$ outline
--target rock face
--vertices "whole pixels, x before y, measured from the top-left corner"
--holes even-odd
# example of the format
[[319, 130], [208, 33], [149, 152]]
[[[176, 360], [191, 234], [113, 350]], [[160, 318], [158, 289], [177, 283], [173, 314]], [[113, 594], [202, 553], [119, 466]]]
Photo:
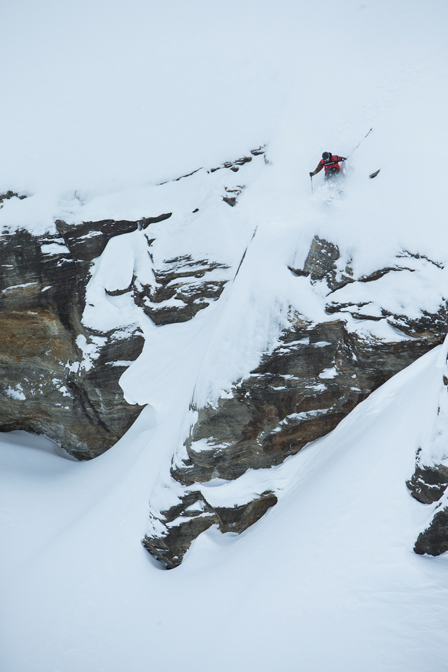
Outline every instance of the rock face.
[[267, 491], [245, 505], [229, 507], [212, 507], [199, 491], [186, 491], [185, 495], [181, 497], [178, 505], [167, 510], [161, 512], [166, 526], [166, 534], [158, 536], [145, 536], [142, 543], [151, 554], [168, 569], [174, 568], [180, 564], [193, 539], [215, 524], [222, 533], [232, 532], [240, 534], [262, 517], [278, 500], [274, 493]]
[[[200, 485], [215, 479], [233, 480], [242, 477], [248, 470], [266, 469], [279, 464], [309, 443], [330, 432], [359, 403], [390, 378], [444, 339], [446, 305], [441, 305], [437, 313], [413, 319], [403, 315], [395, 315], [377, 305], [370, 316], [367, 308], [372, 301], [347, 302], [338, 300], [338, 292], [348, 285], [375, 283], [386, 276], [400, 272], [419, 272], [418, 263], [434, 263], [429, 260], [402, 254], [414, 261], [411, 268], [399, 264], [356, 279], [348, 262], [342, 270], [336, 266], [341, 254], [337, 246], [316, 236], [302, 269], [289, 269], [298, 277], [308, 277], [312, 285], [319, 284], [319, 292], [326, 286], [328, 322], [312, 323], [293, 311], [290, 315], [290, 325], [281, 335], [279, 344], [272, 353], [263, 356], [258, 367], [248, 377], [236, 382], [231, 395], [203, 408], [196, 409], [197, 416], [184, 447], [183, 459], [173, 461], [171, 477], [186, 489], [168, 510], [152, 512], [152, 530], [143, 541], [145, 547], [168, 568], [178, 566], [194, 537], [215, 523], [222, 532], [223, 509], [218, 513], [205, 498]], [[252, 525], [275, 503], [274, 491], [266, 491], [237, 507]], [[356, 333], [352, 324], [356, 319], [369, 320], [372, 325], [382, 320], [393, 335], [396, 329], [397, 338], [384, 340], [373, 335]], [[440, 472], [433, 479], [437, 492], [444, 488]], [[234, 509], [228, 506], [229, 516]]]
[[223, 264], [204, 260], [195, 261], [190, 255], [186, 255], [165, 261], [162, 267], [158, 267], [153, 270], [155, 282], [150, 284], [143, 284], [135, 277], [132, 287], [135, 304], [139, 305], [157, 326], [187, 321], [191, 319], [200, 311], [219, 298], [226, 284], [225, 280], [213, 278], [213, 271], [228, 268]]
[[[110, 219], [69, 224], [61, 220], [55, 222], [56, 232], [36, 237], [26, 230], [4, 233], [0, 239], [0, 326], [2, 337], [0, 344], [0, 431], [23, 430], [45, 434], [78, 459], [90, 459], [99, 455], [116, 443], [138, 417], [142, 407], [125, 402], [118, 380], [126, 369], [139, 355], [145, 342], [140, 325], [133, 323], [103, 332], [89, 327], [84, 318], [87, 286], [90, 280], [92, 264], [103, 254], [109, 241], [113, 238], [141, 230], [145, 232], [149, 269], [144, 279], [133, 275], [127, 288], [101, 290], [110, 297], [126, 295], [158, 326], [189, 320], [220, 297], [227, 280], [225, 265], [209, 259], [194, 260], [189, 253], [155, 263], [150, 250], [154, 240], [149, 227], [169, 219], [173, 213], [168, 212], [134, 221]], [[250, 155], [206, 171], [229, 170], [234, 173], [258, 156], [264, 157], [264, 148], [259, 148]], [[0, 208], [5, 200], [27, 197], [11, 191], [0, 195]], [[237, 196], [244, 187], [234, 190]]]
[[439, 465], [430, 467], [417, 465], [414, 473], [412, 477], [406, 484], [412, 495], [419, 502], [425, 504], [432, 504], [440, 500], [448, 487], [448, 467], [441, 464]]
[[[90, 262], [102, 247], [97, 245], [100, 236], [88, 235], [97, 231], [98, 224], [86, 223], [80, 229], [79, 241], [73, 232], [56, 235], [34, 236], [23, 230], [4, 235], [0, 241], [1, 264], [0, 269], [0, 328], [2, 335], [0, 342], [0, 376], [1, 384], [0, 431], [19, 429], [46, 435], [78, 459], [87, 459], [97, 456], [112, 446], [132, 424], [142, 408], [126, 403], [118, 381], [126, 366], [115, 366], [116, 361], [133, 361], [143, 348], [143, 335], [137, 325], [107, 333], [90, 330], [82, 322], [86, 286], [90, 276]], [[136, 222], [119, 223], [115, 230], [112, 221], [105, 228], [109, 237], [136, 226]], [[85, 347], [95, 350], [94, 364], [85, 360]]]
[[[444, 298], [413, 312], [394, 298], [413, 279], [444, 272], [440, 263], [404, 249], [386, 266], [366, 275], [355, 275], [353, 259], [343, 257], [337, 245], [315, 235], [302, 268], [290, 268], [294, 283], [319, 297], [323, 318], [314, 322], [293, 308], [275, 347], [261, 356], [257, 366], [213, 404], [191, 409], [194, 418], [188, 436], [174, 455], [169, 477], [170, 487], [162, 508], [151, 507], [150, 528], [143, 541], [144, 547], [169, 569], [179, 565], [195, 537], [214, 525], [223, 533], [239, 534], [258, 521], [276, 504], [278, 489], [273, 468], [331, 430], [376, 388], [445, 339], [448, 305]], [[105, 331], [94, 329], [84, 316], [94, 314], [97, 307], [87, 300], [94, 264], [113, 247], [115, 237], [130, 234], [137, 247], [138, 263], [130, 264], [115, 284], [97, 286], [94, 293], [98, 301], [125, 302], [133, 307], [129, 314], [148, 317], [158, 327], [190, 320], [220, 297], [227, 282], [236, 276], [247, 252], [236, 270], [215, 259], [195, 258], [187, 251], [164, 259], [151, 225], [171, 219], [170, 211], [137, 221], [105, 220], [74, 225], [57, 220], [55, 233], [37, 236], [22, 230], [4, 234], [0, 241], [0, 340], [0, 432], [21, 429], [47, 435], [77, 459], [92, 459], [107, 450], [128, 430], [142, 409], [125, 401], [119, 381], [123, 372], [139, 355], [145, 341], [139, 319]], [[436, 555], [448, 550], [448, 463], [445, 457], [444, 427], [448, 425], [448, 371], [444, 376], [434, 440], [419, 452], [415, 472], [407, 484], [414, 498], [435, 508], [432, 523], [418, 538], [414, 551]], [[241, 175], [255, 158], [265, 156], [262, 147], [247, 156], [207, 171], [226, 170], [237, 174], [217, 197], [227, 212], [236, 207], [244, 186]], [[233, 497], [217, 498], [214, 486], [246, 478], [249, 471], [251, 485]], [[1, 199], [23, 198], [9, 191]], [[257, 483], [253, 473], [265, 474]], [[441, 450], [433, 451], [436, 439]]]
[[[138, 417], [142, 407], [126, 403], [118, 382], [126, 367], [140, 355], [144, 342], [143, 334], [137, 323], [106, 332], [90, 329], [82, 320], [86, 301], [86, 288], [90, 278], [91, 263], [102, 254], [110, 239], [167, 219], [172, 215], [168, 213], [157, 217], [143, 219], [138, 222], [108, 220], [71, 225], [61, 221], [56, 223], [59, 234], [35, 236], [23, 229], [0, 238], [0, 325], [2, 336], [0, 343], [0, 372], [2, 403], [0, 409], [0, 431], [23, 430], [45, 434], [77, 459], [89, 459], [99, 455], [116, 443]], [[115, 295], [130, 291], [135, 302], [158, 325], [186, 321], [219, 297], [225, 285], [225, 280], [213, 280], [213, 271], [228, 268], [222, 264], [185, 256], [165, 261], [162, 267], [153, 269], [154, 282], [143, 285], [135, 275], [129, 288], [108, 294]]]
[[418, 536], [414, 549], [415, 553], [421, 555], [425, 554], [437, 556], [448, 551], [448, 506], [446, 508], [436, 513], [429, 527]]
[[135, 222], [124, 220], [119, 221], [111, 220], [103, 220], [96, 222], [84, 222], [80, 224], [73, 225], [69, 225], [59, 219], [55, 222], [57, 230], [61, 235], [65, 244], [75, 259], [86, 261], [91, 261], [100, 256], [111, 238], [137, 230], [138, 228], [145, 229], [151, 224], [157, 223], [170, 218], [173, 213], [165, 213], [156, 217], [142, 218], [142, 220]]
[[415, 499], [433, 509], [433, 517], [428, 527], [420, 533], [414, 547], [414, 551], [421, 555], [425, 554], [437, 556], [448, 551], [448, 457], [447, 453], [448, 437], [448, 363], [445, 363], [445, 369], [441, 377], [441, 385], [435, 422], [429, 437], [424, 441], [417, 451], [415, 472], [412, 477], [407, 483], [408, 488]]
[[199, 410], [199, 417], [186, 444], [188, 457], [181, 467], [173, 468], [173, 476], [184, 485], [207, 481], [212, 478], [235, 479], [250, 469], [268, 468], [281, 463], [289, 456], [296, 453], [308, 443], [331, 431], [361, 401], [398, 371], [406, 366], [428, 350], [428, 344], [419, 339], [394, 343], [380, 343], [347, 333], [345, 322], [340, 320], [308, 325], [298, 317], [291, 319], [291, 328], [283, 333], [280, 346], [270, 355], [264, 357], [259, 367], [233, 389], [233, 398], [220, 400], [217, 408], [208, 407]]
[[5, 200], [8, 200], [15, 197], [21, 200], [25, 199], [28, 196], [24, 195], [20, 195], [17, 193], [10, 190], [6, 192], [7, 193], [0, 194], [0, 208], [3, 207], [2, 205]]

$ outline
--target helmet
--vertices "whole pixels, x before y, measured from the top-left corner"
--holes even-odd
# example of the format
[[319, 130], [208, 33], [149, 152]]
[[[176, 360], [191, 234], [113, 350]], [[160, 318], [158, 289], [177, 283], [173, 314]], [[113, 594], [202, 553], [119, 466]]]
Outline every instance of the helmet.
[[332, 157], [332, 154], [329, 152], [324, 152], [322, 155], [322, 159], [325, 161], [330, 161]]

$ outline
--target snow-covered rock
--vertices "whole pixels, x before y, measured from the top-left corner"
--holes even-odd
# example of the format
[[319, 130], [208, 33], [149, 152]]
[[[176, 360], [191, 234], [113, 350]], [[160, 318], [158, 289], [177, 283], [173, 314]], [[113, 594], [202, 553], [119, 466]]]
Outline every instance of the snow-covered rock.
[[419, 534], [414, 549], [416, 553], [437, 556], [448, 551], [448, 400], [448, 367], [446, 350], [448, 339], [446, 339], [444, 346], [439, 355], [440, 387], [437, 406], [434, 410], [434, 421], [432, 426], [428, 427], [425, 435], [421, 437], [416, 453], [416, 465], [414, 473], [407, 485], [413, 497], [423, 504], [431, 506], [431, 520], [425, 529]]
[[[210, 392], [210, 371], [222, 357], [218, 340], [231, 344], [237, 329], [244, 340], [244, 324], [214, 326], [215, 315], [225, 315], [236, 281], [250, 286], [256, 280], [250, 270], [256, 260], [257, 226], [240, 253], [214, 242], [208, 253], [188, 234], [191, 229], [204, 238], [214, 213], [239, 213], [238, 197], [257, 172], [269, 170], [264, 147], [247, 156], [211, 169], [196, 171], [155, 188], [169, 190], [163, 201], [169, 211], [156, 216], [130, 220], [104, 220], [79, 223], [56, 220], [56, 233], [37, 236], [21, 229], [4, 237], [3, 312], [5, 330], [18, 331], [30, 354], [18, 368], [10, 347], [17, 347], [13, 335], [5, 339], [3, 430], [24, 429], [46, 434], [79, 459], [93, 458], [111, 447], [131, 425], [146, 402], [158, 407], [158, 398], [145, 399], [129, 390], [124, 396], [119, 385], [122, 375], [154, 338], [154, 330], [190, 322], [201, 313], [214, 332], [211, 343], [204, 334], [204, 358], [189, 404], [178, 409], [187, 419], [179, 444], [172, 446], [172, 466], [161, 487], [171, 493], [160, 507], [157, 486], [151, 497], [150, 526], [142, 544], [168, 567], [178, 566], [194, 538], [214, 524], [222, 532], [243, 532], [278, 501], [275, 474], [268, 478], [263, 474], [329, 432], [375, 389], [445, 339], [447, 302], [438, 292], [420, 290], [444, 285], [444, 264], [418, 251], [399, 250], [387, 265], [362, 273], [355, 253], [315, 234], [306, 255], [299, 249], [291, 264], [277, 262], [276, 272], [283, 272], [289, 291], [278, 305], [270, 306], [275, 330], [245, 362], [232, 346], [228, 353], [236, 362], [225, 362], [227, 386], [217, 378], [214, 392]], [[253, 469], [263, 475], [254, 491], [218, 506], [200, 484], [237, 480]], [[175, 214], [179, 187], [184, 195], [191, 189], [188, 214]], [[280, 289], [266, 272], [264, 280], [275, 302]], [[169, 340], [173, 356], [183, 335], [181, 330]], [[207, 351], [216, 339], [216, 353], [207, 364]], [[411, 278], [418, 302], [408, 296]], [[308, 296], [308, 308], [302, 304], [302, 295]], [[158, 358], [157, 347], [147, 361]], [[413, 480], [423, 479], [421, 469]], [[304, 258], [302, 268], [294, 260]], [[246, 374], [238, 376], [238, 365]]]
[[[198, 484], [220, 479], [224, 482], [242, 477], [249, 470], [265, 470], [280, 464], [305, 446], [328, 433], [367, 396], [390, 378], [443, 340], [445, 331], [446, 302], [433, 316], [428, 314], [416, 319], [382, 310], [373, 315], [360, 313], [359, 309], [374, 302], [378, 289], [375, 285], [392, 272], [404, 270], [398, 265], [355, 279], [349, 265], [338, 275], [336, 263], [341, 253], [337, 246], [316, 236], [313, 240], [302, 271], [290, 268], [294, 276], [306, 277], [323, 303], [348, 284], [352, 285], [352, 303], [339, 304], [332, 298], [324, 306], [329, 316], [324, 322], [316, 323], [291, 310], [288, 327], [281, 332], [278, 344], [272, 351], [263, 355], [258, 366], [247, 377], [235, 382], [230, 393], [195, 410], [195, 417], [183, 450], [176, 454], [170, 475], [185, 488], [182, 494], [173, 486], [173, 503], [165, 509], [151, 512], [151, 529], [143, 541], [144, 546], [168, 567], [178, 566], [194, 538], [215, 523], [222, 532], [228, 531], [222, 523], [223, 511], [245, 510], [252, 513], [235, 531], [242, 531], [255, 522], [275, 503], [275, 474], [270, 480], [270, 490], [261, 492], [243, 504], [229, 502], [228, 507], [217, 510], [206, 500], [207, 494], [195, 489]], [[416, 255], [411, 272], [433, 263]], [[202, 500], [206, 506], [199, 512], [189, 513], [191, 501]], [[349, 324], [346, 315], [363, 322], [363, 333], [357, 333], [353, 319]], [[376, 322], [384, 322], [382, 339], [375, 335]], [[355, 303], [357, 287], [365, 300], [370, 296], [374, 300]], [[364, 290], [366, 282], [371, 292]], [[433, 264], [441, 272], [441, 265]]]

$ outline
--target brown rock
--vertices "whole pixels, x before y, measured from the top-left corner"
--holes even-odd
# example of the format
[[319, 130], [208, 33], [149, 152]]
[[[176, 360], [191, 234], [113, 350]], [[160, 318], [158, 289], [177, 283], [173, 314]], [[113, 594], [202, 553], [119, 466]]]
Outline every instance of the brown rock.
[[[89, 277], [90, 262], [75, 258], [59, 235], [35, 236], [24, 230], [2, 236], [0, 243], [0, 327], [2, 335], [0, 342], [0, 432], [20, 429], [45, 435], [61, 445], [67, 452], [80, 459], [90, 459], [110, 448], [128, 429], [141, 411], [141, 407], [125, 403], [118, 381], [126, 366], [110, 366], [116, 360], [131, 361], [138, 356], [143, 346], [143, 337], [138, 327], [130, 325], [127, 330], [101, 333], [87, 329], [81, 321], [85, 303], [85, 290]], [[98, 342], [98, 358], [91, 368], [83, 366], [83, 353], [76, 343], [80, 335], [89, 343]], [[85, 258], [92, 256], [96, 244], [88, 251], [89, 242], [84, 242]], [[112, 237], [113, 229], [111, 225], [107, 235]], [[118, 225], [117, 234], [123, 230]]]

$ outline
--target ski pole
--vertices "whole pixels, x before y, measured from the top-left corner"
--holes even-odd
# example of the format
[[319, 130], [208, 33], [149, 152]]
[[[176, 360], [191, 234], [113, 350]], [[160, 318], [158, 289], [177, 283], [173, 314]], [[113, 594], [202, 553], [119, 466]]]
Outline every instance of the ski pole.
[[360, 141], [355, 147], [351, 153], [348, 158], [350, 158], [363, 141], [364, 141], [373, 130], [373, 126], [367, 133]]
[[313, 186], [312, 179], [312, 175], [310, 175], [311, 185], [311, 191], [313, 194]]

